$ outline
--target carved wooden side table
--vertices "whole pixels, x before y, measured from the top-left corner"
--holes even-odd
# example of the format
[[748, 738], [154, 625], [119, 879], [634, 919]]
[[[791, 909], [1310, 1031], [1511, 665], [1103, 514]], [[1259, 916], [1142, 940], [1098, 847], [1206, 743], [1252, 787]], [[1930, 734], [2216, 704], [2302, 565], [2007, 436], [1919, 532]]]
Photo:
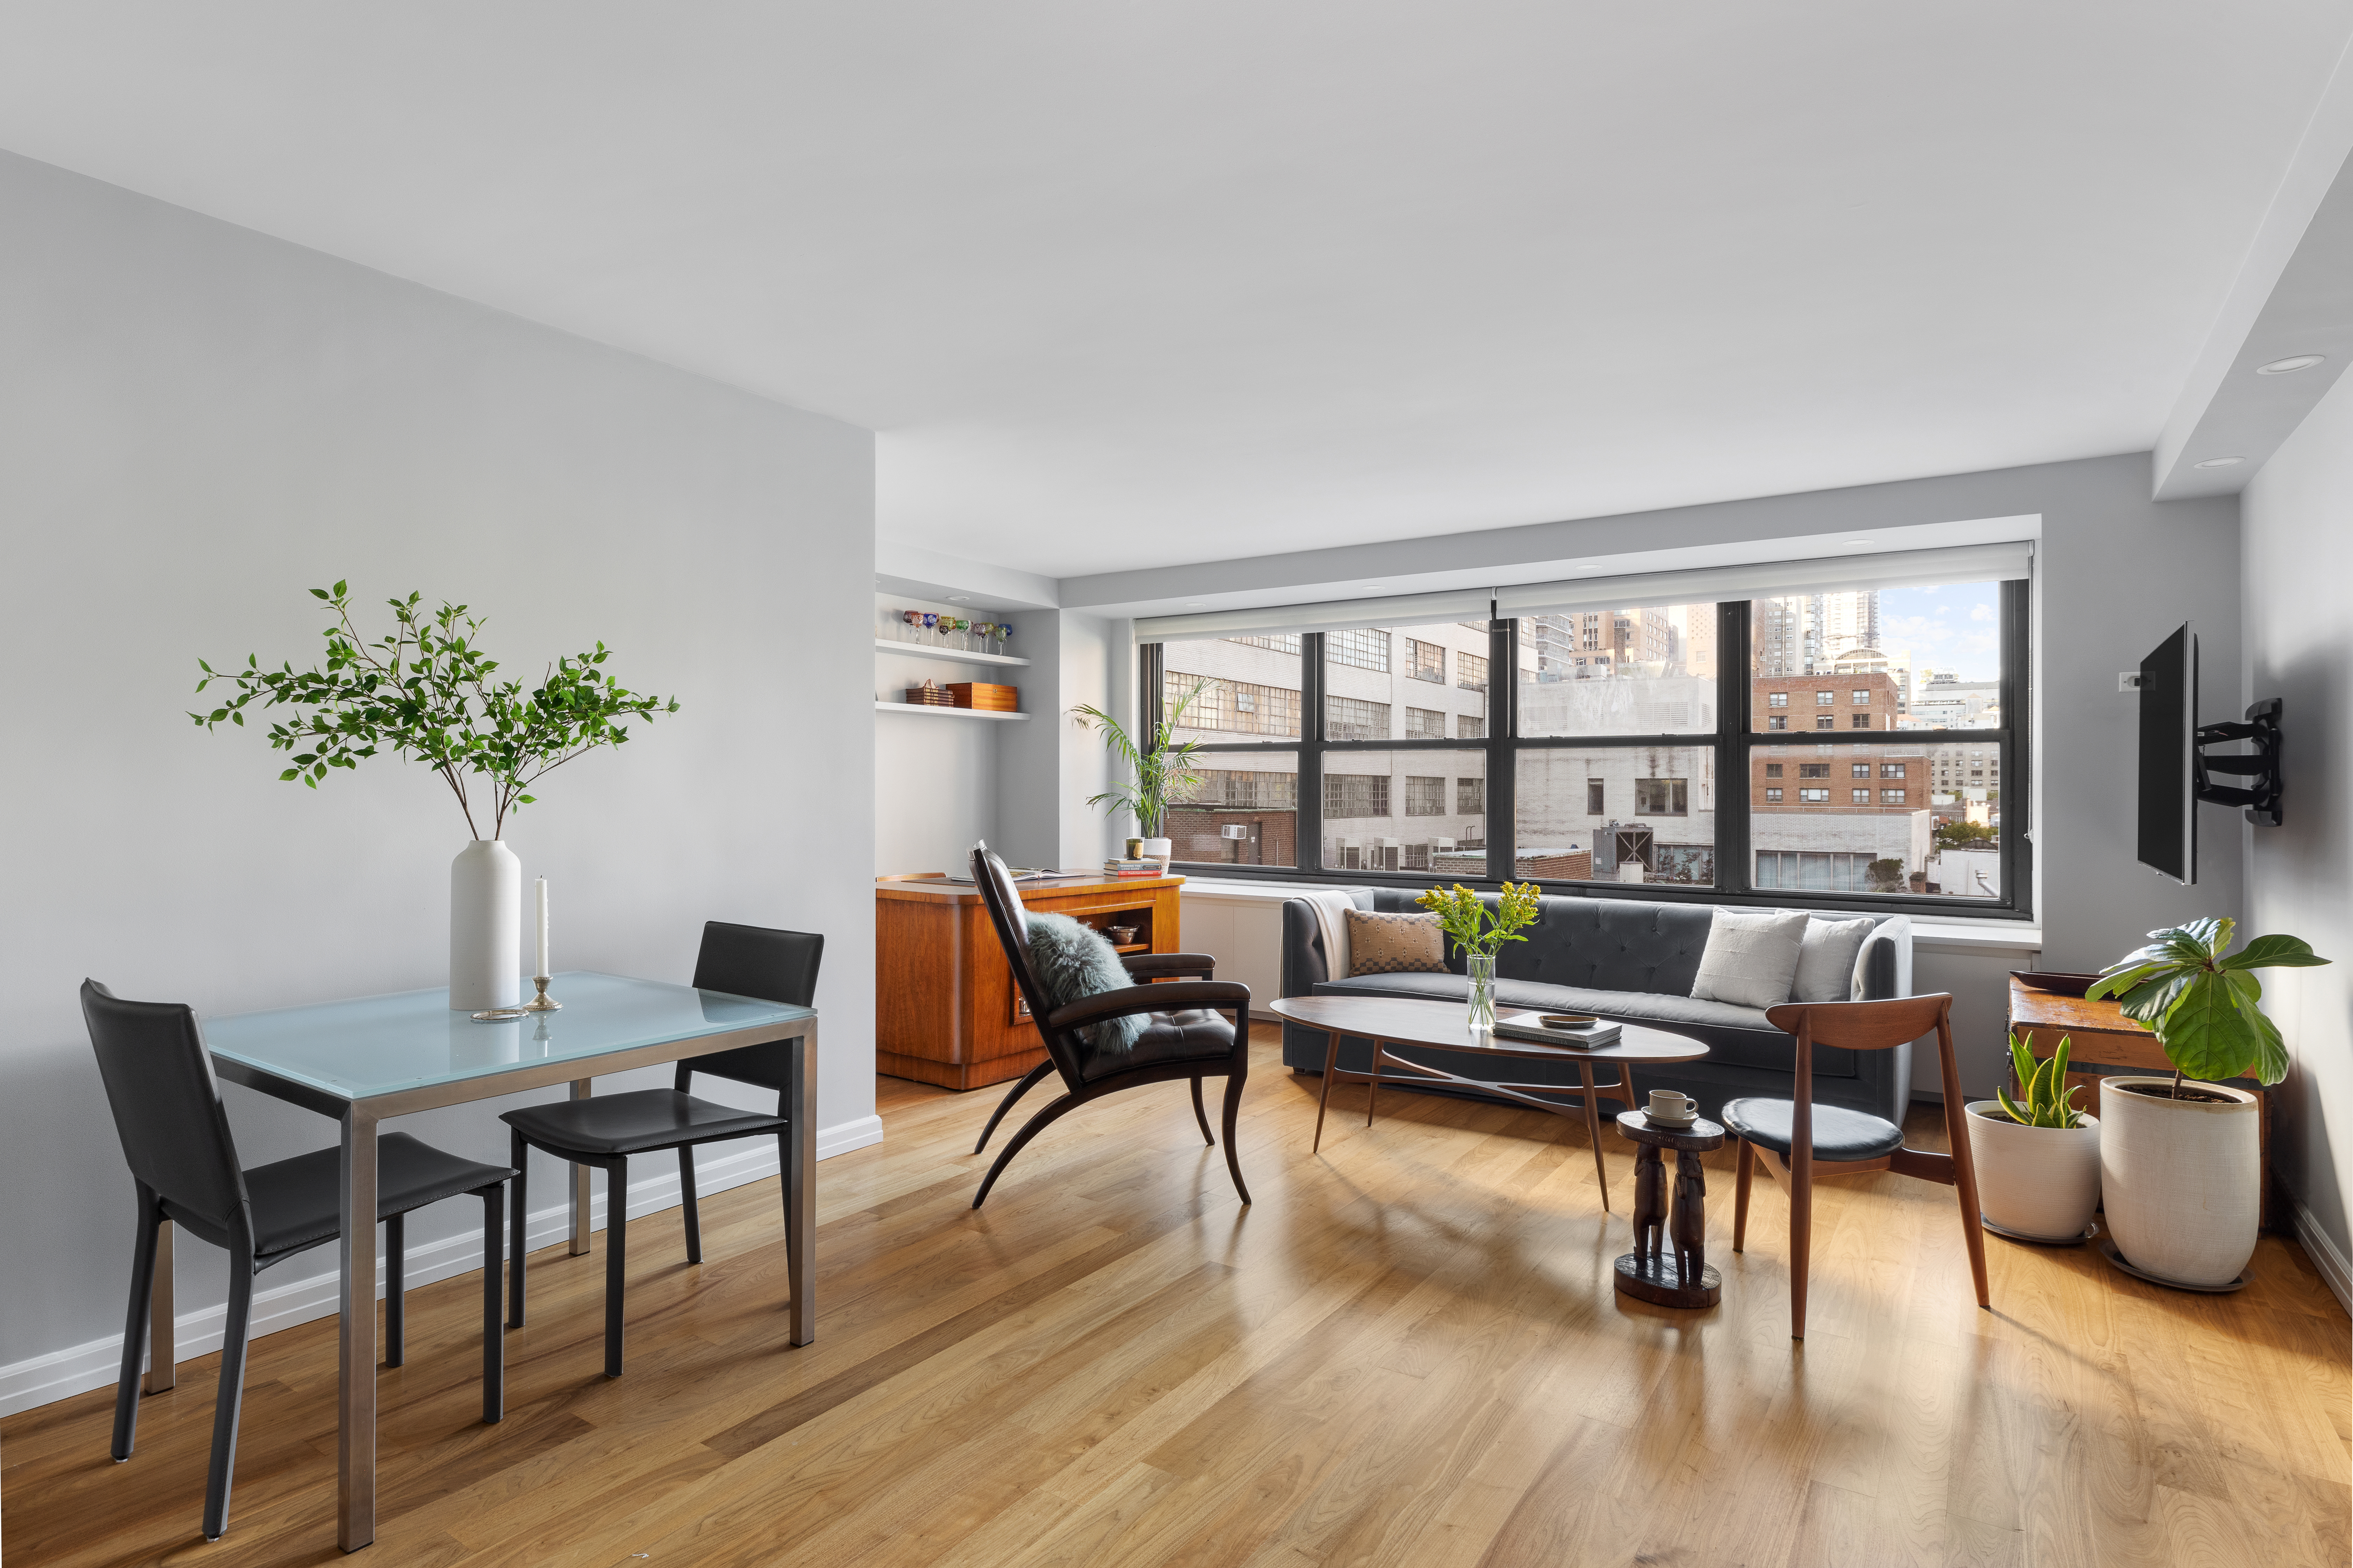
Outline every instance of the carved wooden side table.
[[[1652, 1304], [1672, 1308], [1704, 1308], [1720, 1304], [1721, 1275], [1704, 1261], [1704, 1171], [1699, 1154], [1723, 1147], [1725, 1128], [1703, 1118], [1682, 1128], [1652, 1122], [1643, 1111], [1629, 1110], [1616, 1118], [1620, 1135], [1640, 1146], [1635, 1171], [1635, 1251], [1615, 1260], [1616, 1291]], [[1671, 1205], [1662, 1150], [1670, 1149], [1678, 1152]]]

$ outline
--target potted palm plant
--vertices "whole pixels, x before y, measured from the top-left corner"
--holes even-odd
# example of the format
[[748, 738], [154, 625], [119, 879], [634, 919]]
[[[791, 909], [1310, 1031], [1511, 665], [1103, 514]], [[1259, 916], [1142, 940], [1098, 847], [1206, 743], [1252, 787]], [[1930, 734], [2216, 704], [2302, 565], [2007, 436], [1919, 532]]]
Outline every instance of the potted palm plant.
[[2172, 1077], [2112, 1076], [2101, 1080], [2101, 1178], [2108, 1227], [2120, 1255], [2145, 1276], [2197, 1288], [2218, 1288], [2236, 1280], [2253, 1254], [2260, 1222], [2260, 1106], [2254, 1095], [2220, 1081], [2252, 1076], [2267, 1087], [2284, 1077], [2289, 1062], [2279, 1030], [2262, 1011], [2258, 968], [2325, 965], [2304, 940], [2289, 936], [2261, 936], [2232, 954], [2233, 920], [2211, 917], [2150, 933], [2149, 944], [2107, 967], [2085, 995], [2116, 998], [2123, 1012], [2150, 1028], [2175, 1070]]
[[244, 668], [217, 671], [200, 659], [199, 694], [216, 681], [236, 689], [219, 706], [189, 715], [199, 727], [244, 726], [248, 705], [290, 708], [293, 716], [270, 725], [269, 746], [295, 755], [279, 778], [314, 789], [335, 769], [354, 770], [362, 760], [387, 752], [427, 764], [452, 792], [471, 837], [451, 864], [449, 1004], [459, 1011], [509, 1008], [520, 1001], [521, 864], [501, 839], [507, 817], [536, 799], [529, 790], [546, 774], [590, 751], [628, 742], [627, 721], [678, 711], [678, 702], [631, 693], [605, 670], [606, 646], [555, 660], [534, 685], [496, 676], [501, 666], [478, 646], [482, 621], [461, 604], [424, 611], [417, 593], [389, 600], [395, 629], [381, 639], [366, 640], [353, 621], [345, 581], [311, 590], [337, 618], [324, 629], [325, 660], [317, 669], [263, 668], [250, 653]]
[[2000, 1234], [2036, 1242], [2073, 1242], [2082, 1237], [2100, 1200], [2100, 1123], [2073, 1104], [2082, 1086], [2069, 1087], [2066, 1081], [2072, 1042], [2064, 1036], [2052, 1057], [2038, 1064], [2025, 1044], [2013, 1037], [2010, 1044], [2022, 1099], [2013, 1099], [2006, 1086], [1998, 1087], [1995, 1099], [1967, 1104], [1968, 1135], [1977, 1174], [1981, 1219]]
[[1203, 680], [1186, 692], [1169, 707], [1164, 718], [1149, 724], [1141, 745], [1115, 717], [1089, 704], [1071, 710], [1080, 727], [1099, 731], [1109, 752], [1125, 767], [1129, 776], [1087, 800], [1087, 805], [1105, 805], [1107, 816], [1124, 811], [1134, 818], [1141, 838], [1139, 853], [1143, 858], [1157, 858], [1166, 863], [1173, 853], [1173, 843], [1166, 835], [1167, 809], [1200, 781], [1188, 764], [1198, 741], [1174, 742], [1172, 735], [1187, 710], [1211, 683]]

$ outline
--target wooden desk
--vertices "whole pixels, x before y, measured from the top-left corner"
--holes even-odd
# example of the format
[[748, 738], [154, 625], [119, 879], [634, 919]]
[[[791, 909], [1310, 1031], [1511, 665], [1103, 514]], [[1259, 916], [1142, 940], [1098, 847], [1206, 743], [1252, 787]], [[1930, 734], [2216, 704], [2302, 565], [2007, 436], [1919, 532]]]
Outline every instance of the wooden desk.
[[[2087, 1088], [2082, 1108], [2098, 1115], [2098, 1080], [2105, 1076], [2150, 1075], [2170, 1078], [2175, 1071], [2152, 1032], [2122, 1013], [2115, 1000], [2062, 996], [2031, 990], [2013, 977], [2009, 981], [2009, 1018], [2011, 1035], [2024, 1042], [2037, 1060], [2052, 1056], [2063, 1036], [2071, 1040], [2068, 1083]], [[2267, 1090], [2252, 1079], [2231, 1080], [2231, 1084], [2257, 1096], [2263, 1181], [2262, 1211], [2266, 1228], [2275, 1224], [2274, 1180], [2268, 1156], [2272, 1107]], [[2013, 1084], [2011, 1092], [2022, 1095], [2024, 1086]]]
[[[964, 1091], [1017, 1078], [1045, 1059], [1045, 1048], [1021, 1001], [979, 890], [935, 873], [878, 878], [876, 887], [877, 1072]], [[1124, 953], [1180, 952], [1179, 875], [1117, 880], [1087, 872], [1071, 880], [1019, 885], [1024, 905], [1033, 913], [1062, 913], [1095, 927], [1135, 926], [1137, 940], [1117, 948]]]

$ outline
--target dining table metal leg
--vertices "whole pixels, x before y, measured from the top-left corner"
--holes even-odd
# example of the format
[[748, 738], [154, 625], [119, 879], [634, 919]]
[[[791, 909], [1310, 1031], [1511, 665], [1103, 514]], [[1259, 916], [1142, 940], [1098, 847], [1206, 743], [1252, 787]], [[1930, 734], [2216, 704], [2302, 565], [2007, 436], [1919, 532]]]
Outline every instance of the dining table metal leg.
[[341, 1257], [338, 1410], [338, 1542], [344, 1552], [355, 1551], [374, 1542], [375, 1530], [376, 1256], [378, 1186], [376, 1117], [364, 1105], [353, 1104], [343, 1113], [341, 1149]]
[[789, 1150], [782, 1175], [785, 1202], [794, 1222], [788, 1228], [788, 1284], [791, 1295], [789, 1340], [796, 1346], [812, 1343], [816, 1336], [816, 1308], [814, 1299], [816, 1224], [814, 1204], [816, 1153], [814, 1118], [817, 1111], [818, 1036], [813, 1021], [790, 1051], [786, 1109]]
[[174, 1300], [174, 1224], [167, 1220], [158, 1223], [150, 1298], [149, 1340], [149, 1363], [141, 1385], [143, 1393], [153, 1394], [172, 1389], [175, 1384], [176, 1340]]
[[[591, 1250], [592, 1166], [575, 1161], [570, 1168], [570, 1255], [586, 1255]], [[570, 1099], [576, 1101], [591, 1097], [593, 1079], [578, 1079], [570, 1083]], [[616, 1204], [615, 1195], [608, 1192], [608, 1208]]]

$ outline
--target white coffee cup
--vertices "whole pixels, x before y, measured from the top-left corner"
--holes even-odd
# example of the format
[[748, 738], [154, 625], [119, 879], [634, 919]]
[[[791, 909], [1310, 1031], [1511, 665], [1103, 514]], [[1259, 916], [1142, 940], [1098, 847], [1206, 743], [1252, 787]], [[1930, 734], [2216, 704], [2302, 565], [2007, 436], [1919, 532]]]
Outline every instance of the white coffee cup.
[[1672, 1089], [1654, 1089], [1650, 1091], [1647, 1113], [1651, 1118], [1665, 1121], [1682, 1121], [1694, 1118], [1696, 1113], [1696, 1102], [1690, 1097]]

